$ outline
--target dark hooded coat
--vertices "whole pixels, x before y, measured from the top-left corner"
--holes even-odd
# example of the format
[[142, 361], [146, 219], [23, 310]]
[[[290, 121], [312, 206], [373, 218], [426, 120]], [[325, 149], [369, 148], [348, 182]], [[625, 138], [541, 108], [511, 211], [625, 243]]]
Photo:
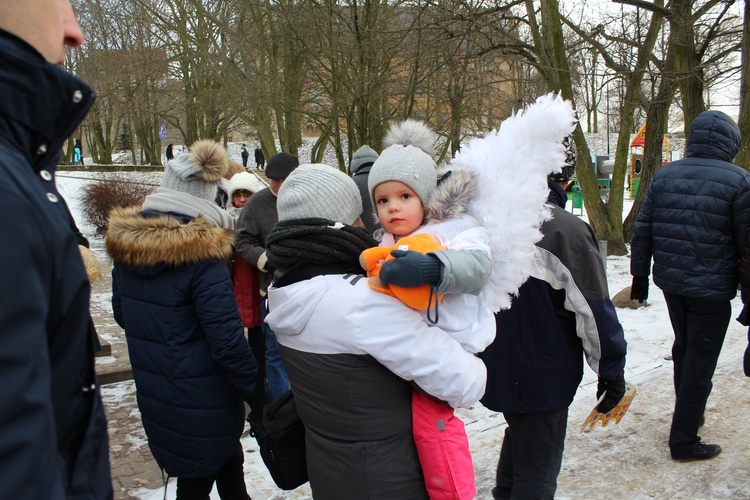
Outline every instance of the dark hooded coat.
[[138, 208], [114, 209], [110, 218], [107, 236], [107, 249], [114, 261], [112, 302], [116, 321], [125, 330], [137, 393], [137, 399], [150, 448], [157, 463], [172, 477], [203, 477], [213, 474], [235, 453], [244, 425], [244, 401], [251, 402], [258, 366], [246, 339], [234, 295], [227, 262], [233, 253], [233, 232], [220, 228], [203, 219], [155, 212], [141, 213]]
[[95, 98], [90, 88], [57, 66], [46, 62], [36, 50], [20, 39], [0, 29], [0, 210], [4, 216], [0, 220], [0, 377], [0, 499], [99, 499], [112, 497], [106, 424], [94, 368], [95, 331], [89, 312], [90, 287], [67, 210], [55, 185], [55, 170], [64, 143], [86, 115]]

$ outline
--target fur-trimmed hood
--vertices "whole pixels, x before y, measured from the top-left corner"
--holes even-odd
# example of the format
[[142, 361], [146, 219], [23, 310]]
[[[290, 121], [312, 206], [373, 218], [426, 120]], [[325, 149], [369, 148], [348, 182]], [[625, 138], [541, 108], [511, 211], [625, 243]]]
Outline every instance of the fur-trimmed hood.
[[221, 228], [201, 217], [184, 221], [168, 215], [150, 217], [142, 214], [140, 207], [114, 208], [110, 215], [106, 239], [107, 252], [116, 263], [130, 267], [175, 267], [213, 260], [229, 260], [233, 254], [234, 233], [230, 230]]
[[425, 208], [428, 220], [432, 222], [440, 222], [457, 218], [467, 212], [469, 203], [475, 196], [477, 192], [477, 179], [475, 174], [464, 167], [444, 165], [438, 168], [437, 176], [439, 180], [437, 186]]

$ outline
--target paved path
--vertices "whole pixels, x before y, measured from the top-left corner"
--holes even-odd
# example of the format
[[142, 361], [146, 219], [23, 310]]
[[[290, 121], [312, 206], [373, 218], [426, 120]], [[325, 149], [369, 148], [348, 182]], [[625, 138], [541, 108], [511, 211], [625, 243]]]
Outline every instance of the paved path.
[[[563, 466], [559, 479], [558, 498], [629, 498], [633, 499], [662, 498], [714, 499], [719, 498], [750, 498], [750, 419], [747, 414], [750, 403], [750, 381], [741, 372], [741, 351], [725, 356], [714, 378], [714, 388], [706, 414], [706, 424], [701, 433], [706, 441], [720, 443], [724, 450], [719, 457], [705, 462], [675, 463], [669, 457], [667, 440], [673, 402], [669, 363], [649, 375], [630, 379], [638, 385], [639, 392], [629, 412], [618, 426], [598, 427], [586, 434], [580, 434], [578, 427], [592, 406], [593, 396], [575, 402], [571, 409]], [[162, 476], [148, 450], [135, 401], [133, 381], [105, 386], [104, 397], [109, 421], [112, 468], [116, 499], [142, 498], [163, 484]], [[469, 432], [477, 475], [478, 498], [490, 498], [500, 440], [505, 426], [502, 417], [479, 407], [460, 412]], [[281, 492], [264, 476], [255, 445], [248, 437], [244, 437], [248, 489], [254, 499], [311, 499], [307, 487], [293, 492]], [[170, 492], [174, 494], [174, 486], [170, 483]]]

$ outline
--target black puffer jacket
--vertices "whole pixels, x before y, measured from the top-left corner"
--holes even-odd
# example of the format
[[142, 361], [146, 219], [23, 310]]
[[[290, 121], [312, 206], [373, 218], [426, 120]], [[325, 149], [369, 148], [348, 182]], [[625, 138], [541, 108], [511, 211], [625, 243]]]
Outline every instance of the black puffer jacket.
[[668, 164], [655, 175], [636, 221], [631, 250], [631, 275], [648, 277], [650, 262], [653, 256], [654, 283], [665, 292], [689, 297], [713, 300], [730, 300], [735, 296], [738, 282], [738, 264], [750, 227], [750, 173], [730, 163], [740, 147], [740, 131], [736, 124], [724, 113], [717, 111], [706, 111], [698, 116], [693, 123], [689, 134], [686, 158]]

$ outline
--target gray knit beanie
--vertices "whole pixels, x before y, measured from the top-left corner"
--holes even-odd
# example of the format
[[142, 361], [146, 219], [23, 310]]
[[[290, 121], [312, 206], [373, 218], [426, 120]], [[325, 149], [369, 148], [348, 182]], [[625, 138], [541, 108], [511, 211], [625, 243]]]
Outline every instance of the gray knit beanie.
[[373, 191], [379, 184], [389, 181], [398, 181], [407, 185], [415, 192], [425, 207], [437, 186], [437, 177], [436, 164], [433, 158], [436, 135], [425, 123], [414, 120], [405, 120], [404, 122], [391, 126], [384, 142], [387, 147], [382, 152], [371, 168], [368, 180], [368, 191], [375, 207]]
[[351, 225], [355, 222], [362, 212], [362, 203], [359, 191], [354, 181], [346, 174], [331, 166], [320, 164], [304, 164], [293, 170], [285, 180], [278, 193], [277, 208], [279, 221], [309, 218], [322, 218]]
[[221, 145], [211, 140], [200, 140], [191, 145], [188, 152], [181, 154], [167, 162], [161, 184], [162, 187], [185, 193], [213, 202], [216, 196], [218, 183], [226, 174], [229, 170], [229, 164], [226, 151]]
[[352, 174], [357, 173], [361, 168], [372, 165], [377, 160], [378, 156], [377, 152], [367, 145], [363, 145], [353, 154], [350, 166], [350, 170]]

